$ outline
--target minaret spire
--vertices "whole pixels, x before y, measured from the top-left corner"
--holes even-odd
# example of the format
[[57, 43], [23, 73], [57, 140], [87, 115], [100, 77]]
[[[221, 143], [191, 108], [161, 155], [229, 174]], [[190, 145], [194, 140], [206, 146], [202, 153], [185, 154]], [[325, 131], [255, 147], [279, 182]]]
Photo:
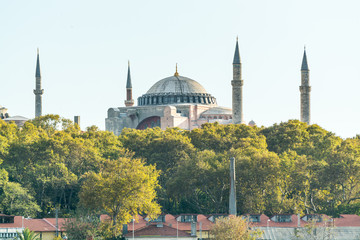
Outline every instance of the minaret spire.
[[39, 52], [39, 48], [37, 48], [37, 55], [36, 70], [35, 74], [36, 82], [36, 87], [33, 92], [34, 92], [35, 96], [35, 117], [38, 117], [42, 115], [42, 95], [44, 92], [43, 88], [42, 90], [41, 87], [41, 76], [40, 67]]
[[307, 60], [306, 52], [306, 48], [304, 45], [304, 51], [302, 63], [301, 70], [309, 70]]
[[128, 60], [128, 71], [127, 75], [126, 92], [126, 96], [125, 105], [126, 107], [130, 107], [134, 105], [134, 100], [132, 98], [132, 85], [131, 80], [130, 67], [130, 63]]
[[238, 43], [238, 39], [237, 37], [233, 63], [233, 80], [231, 81], [232, 87], [232, 110], [233, 124], [239, 124], [244, 122], [243, 119], [243, 107], [242, 88], [243, 84], [242, 75], [241, 62]]
[[238, 38], [237, 36], [236, 45], [235, 51], [234, 55], [233, 64], [241, 64], [241, 62], [238, 43]]
[[303, 122], [307, 122], [305, 123], [310, 124], [310, 115], [311, 117], [310, 110], [310, 97], [311, 87], [309, 84], [309, 71], [307, 60], [306, 49], [304, 46], [304, 50], [301, 68], [301, 86], [299, 87], [301, 94], [301, 100], [300, 98], [301, 107], [300, 120]]

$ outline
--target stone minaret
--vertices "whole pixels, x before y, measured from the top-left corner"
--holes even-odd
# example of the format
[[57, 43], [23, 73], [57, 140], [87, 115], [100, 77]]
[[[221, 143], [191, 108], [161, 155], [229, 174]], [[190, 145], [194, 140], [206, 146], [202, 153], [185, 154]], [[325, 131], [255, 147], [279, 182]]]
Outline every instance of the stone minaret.
[[229, 205], [229, 214], [232, 215], [236, 216], [237, 212], [236, 201], [236, 195], [235, 176], [235, 159], [236, 158], [232, 157], [230, 159], [230, 186]]
[[42, 115], [42, 95], [44, 92], [43, 88], [42, 90], [41, 87], [41, 77], [40, 66], [39, 53], [39, 49], [37, 49], [37, 56], [36, 71], [35, 75], [36, 79], [36, 89], [34, 89], [35, 99], [35, 117], [38, 117]]
[[126, 107], [130, 107], [134, 105], [134, 100], [132, 98], [132, 87], [130, 71], [130, 64], [128, 61], [128, 73], [127, 77], [126, 92], [126, 96], [125, 105]]
[[233, 80], [231, 81], [232, 87], [232, 108], [233, 120], [233, 124], [238, 124], [243, 123], [243, 104], [242, 89], [243, 83], [242, 76], [241, 63], [238, 44], [238, 38], [236, 42], [236, 47], [233, 62]]
[[302, 62], [301, 71], [301, 84], [300, 88], [301, 96], [301, 113], [300, 120], [303, 122], [307, 122], [305, 123], [310, 124], [310, 96], [311, 88], [309, 84], [309, 70], [307, 62], [306, 50], [304, 48], [304, 53]]

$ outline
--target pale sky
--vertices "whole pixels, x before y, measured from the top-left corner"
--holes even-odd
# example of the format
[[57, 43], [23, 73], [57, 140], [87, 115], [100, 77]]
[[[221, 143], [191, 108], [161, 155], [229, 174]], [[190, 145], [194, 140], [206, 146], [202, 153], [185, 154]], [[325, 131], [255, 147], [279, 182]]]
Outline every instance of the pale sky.
[[127, 66], [127, 60], [131, 62], [133, 94], [135, 100], [159, 80], [174, 74], [176, 62], [180, 74], [198, 81], [211, 94], [216, 97], [220, 106], [231, 107], [232, 63], [236, 39], [238, 35], [243, 70], [244, 116], [246, 122], [253, 120], [259, 125], [267, 126], [300, 117], [300, 70], [304, 45], [306, 45], [310, 73], [311, 97], [311, 121], [344, 138], [360, 134], [360, 0], [335, 0], [226, 0], [222, 1], [200, 0], [131, 0], [126, 1], [116, 0], [95, 1], [87, 0], [21, 0], [1, 0], [0, 5], [0, 76], [1, 90], [0, 105], [6, 107], [11, 116], [20, 115], [33, 119], [35, 112], [35, 98], [33, 91], [35, 84], [36, 48], [40, 47], [40, 56], [43, 90], [43, 114], [53, 113], [72, 120], [74, 115], [80, 115], [82, 130], [93, 124], [104, 130], [108, 107], [124, 107]]

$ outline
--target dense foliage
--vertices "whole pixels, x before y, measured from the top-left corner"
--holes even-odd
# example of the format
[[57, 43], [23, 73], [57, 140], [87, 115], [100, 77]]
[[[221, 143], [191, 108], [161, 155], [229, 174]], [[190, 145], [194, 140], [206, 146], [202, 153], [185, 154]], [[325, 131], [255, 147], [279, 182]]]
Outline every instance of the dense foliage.
[[228, 217], [221, 217], [217, 219], [214, 225], [211, 230], [211, 234], [215, 240], [253, 240], [260, 239], [262, 235], [262, 231], [258, 229], [259, 230], [252, 230], [249, 226], [249, 222], [241, 216], [235, 217], [237, 216], [232, 216]]
[[[119, 137], [91, 126], [83, 132], [69, 120], [63, 119], [56, 115], [47, 115], [26, 123], [22, 128], [0, 121], [0, 209], [3, 213], [36, 217], [45, 217], [54, 214], [54, 209], [59, 208], [62, 217], [76, 210], [79, 205], [80, 193], [86, 190], [86, 183], [110, 172], [109, 163], [112, 169], [121, 168], [115, 163], [121, 159], [142, 165], [154, 166], [153, 172], [159, 172], [159, 186], [156, 190], [157, 200], [164, 212], [175, 214], [180, 213], [226, 213], [228, 208], [229, 182], [229, 157], [235, 157], [238, 213], [324, 213], [335, 216], [341, 212], [359, 214], [360, 198], [360, 137], [342, 139], [316, 125], [310, 125], [294, 120], [264, 128], [236, 125], [205, 124], [201, 128], [190, 131], [175, 128], [164, 130], [157, 128], [143, 130], [125, 129]], [[96, 199], [96, 203], [101, 203], [101, 199]]]

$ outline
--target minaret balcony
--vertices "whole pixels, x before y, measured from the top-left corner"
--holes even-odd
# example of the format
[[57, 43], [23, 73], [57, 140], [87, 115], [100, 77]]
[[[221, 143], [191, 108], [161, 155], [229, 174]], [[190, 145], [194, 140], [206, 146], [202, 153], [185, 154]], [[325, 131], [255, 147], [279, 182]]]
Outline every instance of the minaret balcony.
[[44, 93], [44, 89], [34, 89], [34, 94], [37, 95], [42, 95]]

